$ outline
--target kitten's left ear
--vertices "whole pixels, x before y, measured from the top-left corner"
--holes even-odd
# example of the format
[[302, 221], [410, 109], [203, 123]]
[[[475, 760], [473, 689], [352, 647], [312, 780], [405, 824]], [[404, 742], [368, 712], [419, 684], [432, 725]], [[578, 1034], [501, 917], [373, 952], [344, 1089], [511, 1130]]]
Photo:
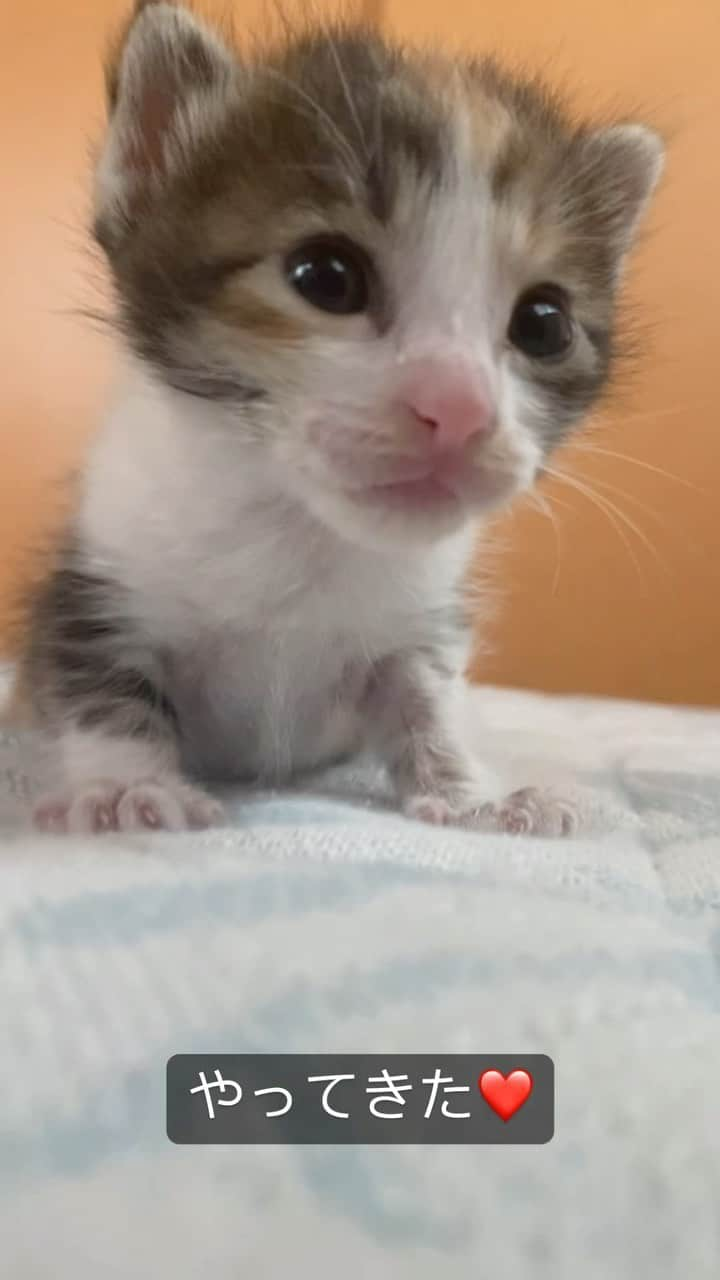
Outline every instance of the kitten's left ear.
[[660, 136], [648, 127], [638, 124], [619, 124], [599, 130], [589, 135], [584, 142], [581, 168], [594, 202], [593, 214], [602, 218], [607, 234], [621, 260], [630, 248], [640, 222], [662, 173], [664, 165], [664, 146]]

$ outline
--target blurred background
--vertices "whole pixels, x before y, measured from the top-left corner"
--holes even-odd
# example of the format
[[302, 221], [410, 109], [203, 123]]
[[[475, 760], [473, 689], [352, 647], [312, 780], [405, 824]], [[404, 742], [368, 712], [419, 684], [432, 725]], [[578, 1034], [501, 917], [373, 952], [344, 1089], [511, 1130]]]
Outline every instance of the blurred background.
[[[612, 107], [645, 114], [672, 135], [667, 176], [649, 221], [647, 239], [631, 270], [626, 295], [644, 331], [639, 369], [583, 436], [556, 463], [568, 478], [544, 486], [545, 513], [524, 503], [498, 527], [490, 566], [502, 602], [490, 635], [491, 651], [478, 653], [472, 673], [481, 679], [528, 687], [700, 704], [720, 705], [720, 380], [715, 366], [720, 310], [720, 148], [716, 134], [720, 123], [720, 2], [714, 0], [509, 0], [356, 0], [356, 10], [403, 37], [498, 54], [558, 81], [588, 111]], [[0, 650], [12, 650], [11, 601], [33, 565], [33, 551], [56, 529], [62, 508], [62, 478], [76, 466], [99, 414], [114, 355], [110, 340], [76, 313], [98, 303], [103, 281], [85, 246], [90, 143], [99, 136], [103, 119], [100, 62], [105, 40], [130, 0], [26, 0], [4, 11], [0, 71], [0, 160], [4, 177], [0, 217], [0, 369]], [[264, 0], [217, 0], [250, 27], [263, 19]], [[282, 0], [286, 11], [302, 6], [302, 0]], [[315, 12], [336, 6], [312, 0]]]

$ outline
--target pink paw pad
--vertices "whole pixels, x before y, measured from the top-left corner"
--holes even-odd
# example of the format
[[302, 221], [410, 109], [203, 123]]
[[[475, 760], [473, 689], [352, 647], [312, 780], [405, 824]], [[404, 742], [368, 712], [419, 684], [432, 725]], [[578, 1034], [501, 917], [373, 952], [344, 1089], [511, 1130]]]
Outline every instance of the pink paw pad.
[[537, 788], [525, 788], [511, 794], [501, 804], [488, 806], [488, 812], [494, 827], [509, 834], [538, 835], [553, 837], [567, 837], [576, 833], [580, 825], [580, 815], [577, 807], [572, 801], [553, 792]]
[[459, 815], [457, 810], [447, 801], [441, 797], [430, 795], [413, 796], [404, 804], [404, 813], [409, 818], [432, 825], [450, 825], [457, 822]]
[[575, 834], [581, 827], [581, 806], [574, 800], [548, 789], [530, 787], [516, 791], [499, 803], [484, 803], [475, 808], [453, 805], [443, 797], [431, 795], [414, 796], [404, 803], [404, 813], [410, 818], [434, 825], [450, 825], [473, 831], [498, 831], [509, 834], [554, 837], [567, 837]]
[[223, 817], [222, 805], [202, 790], [174, 780], [152, 779], [124, 786], [108, 782], [88, 784], [64, 795], [47, 797], [36, 805], [33, 814], [33, 824], [41, 831], [75, 834], [101, 834], [106, 832], [169, 831], [200, 829], [219, 824]]

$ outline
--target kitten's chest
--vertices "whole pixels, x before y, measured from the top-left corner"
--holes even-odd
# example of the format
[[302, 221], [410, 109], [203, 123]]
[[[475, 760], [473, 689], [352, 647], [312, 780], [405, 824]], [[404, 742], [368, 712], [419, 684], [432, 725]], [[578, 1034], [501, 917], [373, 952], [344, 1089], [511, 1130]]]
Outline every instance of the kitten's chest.
[[435, 566], [419, 560], [398, 561], [343, 546], [336, 541], [284, 536], [280, 544], [274, 529], [265, 554], [258, 554], [263, 538], [247, 539], [247, 553], [205, 556], [200, 573], [188, 572], [183, 557], [174, 565], [172, 592], [143, 582], [144, 612], [168, 657], [168, 693], [178, 714], [186, 769], [208, 777], [262, 777], [278, 779], [328, 763], [357, 749], [363, 742], [363, 698], [377, 663], [388, 654], [441, 645], [447, 605], [453, 596], [454, 560]]
[[311, 627], [301, 631], [265, 630], [208, 634], [192, 648], [170, 660], [169, 687], [180, 725], [184, 764], [193, 774], [218, 778], [266, 778], [280, 780], [296, 772], [321, 766], [358, 749], [362, 744], [362, 702], [372, 674], [372, 663], [350, 636], [339, 634], [321, 636]]

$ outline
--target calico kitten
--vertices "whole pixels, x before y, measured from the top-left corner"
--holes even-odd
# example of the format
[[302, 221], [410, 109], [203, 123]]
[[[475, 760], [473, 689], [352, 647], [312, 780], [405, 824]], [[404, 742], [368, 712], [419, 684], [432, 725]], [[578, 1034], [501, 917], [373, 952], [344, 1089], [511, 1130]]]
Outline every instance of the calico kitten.
[[642, 124], [576, 125], [547, 91], [507, 75], [491, 61], [462, 62], [403, 50], [371, 32], [351, 27], [312, 28], [248, 58], [180, 6], [140, 2], [111, 60], [107, 80], [110, 123], [95, 177], [95, 234], [109, 261], [127, 354], [125, 383], [88, 456], [75, 515], [56, 567], [34, 604], [25, 673], [38, 718], [54, 737], [59, 789], [41, 799], [34, 816], [40, 826], [68, 831], [203, 826], [222, 817], [201, 780], [247, 778], [281, 781], [369, 746], [386, 762], [404, 813], [427, 820], [559, 833], [573, 829], [573, 809], [540, 792], [521, 792], [499, 802], [483, 769], [463, 748], [455, 722], [466, 656], [460, 588], [477, 525], [532, 484], [547, 457], [603, 392], [612, 365], [614, 305], [623, 262], [662, 166], [662, 143]]

